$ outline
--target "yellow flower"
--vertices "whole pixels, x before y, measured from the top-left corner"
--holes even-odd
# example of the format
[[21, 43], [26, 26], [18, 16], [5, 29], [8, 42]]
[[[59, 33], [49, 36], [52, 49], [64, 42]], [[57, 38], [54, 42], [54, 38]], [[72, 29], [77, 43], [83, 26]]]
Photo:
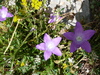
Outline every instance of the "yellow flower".
[[21, 4], [26, 7], [27, 5], [27, 1], [26, 0], [22, 0], [22, 3]]
[[13, 22], [16, 22], [20, 19], [22, 19], [17, 15], [15, 15], [13, 19]]
[[19, 65], [18, 61], [16, 64], [17, 65]]
[[42, 1], [34, 0], [32, 0], [32, 3], [31, 4], [33, 8], [37, 10], [40, 9], [41, 5], [42, 5]]
[[63, 65], [63, 69], [67, 68], [68, 66], [68, 65], [64, 63]]
[[21, 67], [25, 65], [25, 63], [23, 61], [21, 64]]
[[19, 61], [18, 62], [17, 60], [16, 65], [19, 65]]

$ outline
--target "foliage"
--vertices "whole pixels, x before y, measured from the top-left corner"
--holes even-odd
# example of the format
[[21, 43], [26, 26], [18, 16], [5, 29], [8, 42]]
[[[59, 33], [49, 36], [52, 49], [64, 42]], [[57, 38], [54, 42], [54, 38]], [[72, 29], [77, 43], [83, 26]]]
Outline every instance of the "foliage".
[[[16, 5], [9, 6], [8, 4], [9, 0], [0, 0], [0, 7], [3, 6], [7, 7], [9, 11], [10, 12], [15, 16], [11, 18], [8, 18], [4, 21], [0, 22], [0, 74], [5, 75], [36, 75], [77, 75], [81, 73], [83, 69], [82, 67], [87, 67], [82, 65], [87, 63], [92, 69], [90, 69], [86, 68], [90, 71], [85, 73], [87, 73], [93, 75], [99, 75], [100, 71], [98, 67], [97, 70], [94, 64], [99, 63], [96, 61], [100, 61], [98, 58], [100, 54], [100, 46], [99, 48], [100, 43], [98, 42], [100, 39], [100, 35], [97, 30], [97, 32], [93, 38], [91, 38], [90, 42], [92, 46], [92, 52], [90, 53], [85, 52], [85, 51], [80, 48], [75, 52], [74, 53], [70, 53], [70, 46], [71, 42], [64, 38], [62, 34], [65, 32], [71, 31], [72, 28], [68, 29], [65, 28], [65, 23], [60, 21], [65, 17], [61, 15], [64, 15], [60, 12], [58, 12], [62, 14], [60, 14], [62, 18], [62, 19], [58, 20], [57, 22], [49, 23], [48, 22], [50, 18], [50, 13], [48, 13], [45, 9], [49, 8], [45, 4], [47, 0], [16, 0]], [[43, 37], [45, 33], [47, 33], [53, 38], [60, 37], [58, 36], [62, 37], [62, 40], [58, 46], [60, 49], [62, 53], [62, 56], [57, 56], [53, 54], [47, 61], [45, 61], [43, 55], [43, 51], [36, 49], [36, 45], [42, 43], [43, 41]], [[100, 21], [97, 21], [99, 19], [97, 14], [95, 18], [97, 23], [96, 27], [94, 26], [90, 26], [91, 23], [85, 24], [83, 26], [86, 30], [88, 25], [93, 29], [95, 30], [98, 29], [98, 25], [99, 25]], [[96, 8], [95, 6], [91, 5], [92, 10]], [[98, 8], [99, 4], [99, 2], [97, 5]], [[61, 10], [59, 9], [61, 12], [62, 8]]]

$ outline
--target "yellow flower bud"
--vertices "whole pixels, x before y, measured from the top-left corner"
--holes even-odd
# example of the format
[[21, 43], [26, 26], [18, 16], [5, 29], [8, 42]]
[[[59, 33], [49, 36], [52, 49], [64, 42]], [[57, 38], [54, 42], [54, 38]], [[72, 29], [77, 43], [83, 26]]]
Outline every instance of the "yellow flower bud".
[[68, 65], [64, 63], [62, 68], [64, 69], [68, 67]]
[[21, 64], [21, 67], [25, 65], [25, 63], [23, 61]]

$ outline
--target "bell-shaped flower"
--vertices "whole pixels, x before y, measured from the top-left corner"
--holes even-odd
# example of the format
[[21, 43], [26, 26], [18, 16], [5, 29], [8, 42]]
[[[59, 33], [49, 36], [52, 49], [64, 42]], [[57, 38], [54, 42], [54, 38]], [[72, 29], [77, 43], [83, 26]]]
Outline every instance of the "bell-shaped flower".
[[61, 17], [57, 14], [50, 14], [50, 18], [48, 22], [49, 23], [57, 22], [57, 21], [61, 19]]
[[0, 21], [2, 21], [6, 20], [7, 17], [12, 17], [14, 16], [10, 13], [9, 13], [7, 8], [3, 6], [2, 7], [0, 10]]
[[95, 31], [93, 30], [86, 30], [84, 31], [81, 24], [78, 22], [77, 21], [76, 26], [74, 32], [68, 32], [64, 33], [64, 35], [67, 39], [72, 40], [72, 42], [70, 48], [70, 52], [73, 52], [77, 50], [77, 48], [81, 47], [83, 49], [87, 52], [91, 52], [91, 48], [90, 43], [86, 40], [88, 40], [94, 35]]
[[44, 42], [37, 45], [36, 46], [37, 49], [45, 51], [44, 52], [44, 59], [47, 60], [49, 59], [52, 54], [52, 53], [58, 56], [61, 56], [62, 54], [60, 50], [57, 46], [60, 42], [61, 41], [61, 37], [56, 37], [58, 38], [51, 39], [51, 37], [46, 33], [44, 36]]

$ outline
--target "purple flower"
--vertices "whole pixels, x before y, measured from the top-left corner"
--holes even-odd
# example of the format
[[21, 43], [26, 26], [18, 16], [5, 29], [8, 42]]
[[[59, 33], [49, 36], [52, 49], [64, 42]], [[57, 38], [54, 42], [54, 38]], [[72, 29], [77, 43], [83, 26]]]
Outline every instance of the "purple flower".
[[34, 28], [34, 27], [29, 31], [37, 30]]
[[62, 18], [59, 16], [53, 15], [55, 14], [50, 14], [50, 21], [49, 19], [48, 23], [52, 23], [57, 21]]
[[44, 59], [47, 60], [49, 59], [52, 54], [52, 53], [58, 56], [61, 56], [62, 54], [58, 47], [57, 46], [60, 42], [61, 41], [61, 37], [56, 37], [58, 38], [51, 39], [49, 35], [46, 33], [44, 36], [44, 42], [37, 45], [36, 46], [37, 49], [44, 50]]
[[91, 48], [90, 43], [86, 40], [88, 40], [94, 35], [95, 31], [93, 30], [86, 30], [84, 31], [81, 24], [78, 22], [77, 21], [76, 26], [74, 32], [68, 32], [64, 33], [64, 35], [67, 39], [72, 40], [72, 42], [70, 48], [70, 52], [72, 52], [76, 51], [76, 49], [80, 47], [86, 51], [87, 52], [91, 52]]
[[6, 20], [6, 17], [12, 17], [14, 16], [10, 13], [9, 13], [7, 8], [3, 6], [2, 7], [0, 10], [0, 21], [2, 21]]

